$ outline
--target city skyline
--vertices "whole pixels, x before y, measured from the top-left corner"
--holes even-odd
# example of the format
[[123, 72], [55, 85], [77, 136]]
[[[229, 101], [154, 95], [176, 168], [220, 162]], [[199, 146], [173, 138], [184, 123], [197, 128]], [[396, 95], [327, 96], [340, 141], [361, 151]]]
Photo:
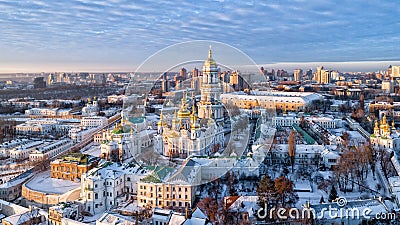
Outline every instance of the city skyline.
[[[264, 3], [260, 2], [246, 2], [212, 1], [200, 3], [183, 2], [179, 5], [167, 2], [160, 3], [153, 1], [140, 2], [114, 1], [63, 1], [55, 2], [39, 0], [26, 2], [0, 1], [0, 27], [2, 31], [0, 35], [0, 73], [27, 72], [84, 71], [94, 72], [107, 71], [133, 71], [148, 57], [159, 50], [177, 43], [193, 40], [209, 40], [227, 43], [243, 51], [261, 66], [311, 62], [345, 62], [346, 66], [351, 62], [367, 62], [372, 71], [386, 68], [390, 64], [398, 63], [399, 20], [394, 16], [399, 11], [395, 1], [346, 2], [318, 1], [288, 1]], [[362, 63], [353, 63], [352, 71], [363, 71]], [[382, 68], [382, 62], [391, 61]]]

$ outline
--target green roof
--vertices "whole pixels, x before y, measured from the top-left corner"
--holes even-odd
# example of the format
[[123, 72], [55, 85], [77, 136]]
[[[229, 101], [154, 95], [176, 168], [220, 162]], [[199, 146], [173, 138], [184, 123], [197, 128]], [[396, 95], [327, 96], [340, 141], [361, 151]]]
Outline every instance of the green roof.
[[302, 135], [306, 143], [310, 145], [311, 144], [315, 144], [316, 142], [308, 133], [298, 126], [298, 124], [294, 124], [292, 125], [295, 130]]
[[136, 124], [143, 123], [145, 118], [146, 117], [142, 116], [140, 117], [134, 117], [129, 119], [130, 122], [134, 124]]
[[113, 129], [112, 132], [114, 134], [119, 134], [123, 133], [123, 128], [121, 127], [117, 127]]
[[140, 180], [143, 182], [150, 183], [161, 183], [164, 178], [171, 172], [175, 169], [171, 167], [159, 166], [147, 166], [148, 171], [149, 170], [153, 170], [152, 174], [149, 175]]
[[80, 153], [70, 153], [70, 154], [62, 156], [62, 160], [72, 162], [76, 162], [80, 164], [87, 164], [88, 162], [88, 155]]

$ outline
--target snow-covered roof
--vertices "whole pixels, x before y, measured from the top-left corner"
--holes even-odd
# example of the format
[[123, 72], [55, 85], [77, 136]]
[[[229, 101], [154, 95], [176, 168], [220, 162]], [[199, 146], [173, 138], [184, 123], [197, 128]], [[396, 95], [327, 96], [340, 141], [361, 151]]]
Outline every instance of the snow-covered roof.
[[179, 225], [184, 223], [185, 219], [186, 219], [184, 215], [177, 213], [173, 213], [169, 221], [169, 224], [179, 224]]
[[51, 178], [50, 175], [50, 171], [46, 171], [46, 172], [41, 173], [34, 176], [34, 178], [29, 181], [25, 184], [26, 187], [32, 190], [33, 190], [50, 194], [63, 194], [69, 191], [80, 187], [80, 183], [73, 182], [73, 181], [59, 179]]
[[173, 211], [171, 210], [163, 209], [159, 208], [155, 208], [153, 212], [152, 219], [155, 220], [164, 222], [168, 222], [171, 216]]
[[240, 197], [236, 199], [236, 201], [231, 204], [228, 210], [231, 211], [244, 212], [248, 212], [249, 216], [253, 216], [254, 209], [255, 210], [259, 208], [259, 207], [257, 203], [258, 201], [258, 196], [240, 196]]
[[194, 212], [193, 212], [191, 216], [193, 217], [205, 219], [208, 219], [208, 217], [197, 207]]
[[[308, 154], [306, 153], [312, 154], [316, 154], [321, 153], [324, 151], [325, 147], [322, 145], [313, 145], [297, 144], [296, 147], [296, 154]], [[284, 152], [288, 152], [288, 144], [280, 144], [276, 145], [276, 151]]]
[[149, 171], [138, 165], [134, 164], [122, 163], [124, 164], [115, 163], [103, 162], [103, 161], [99, 163], [98, 167], [92, 169], [92, 170], [88, 171], [86, 179], [98, 180], [103, 179], [116, 179], [125, 174], [132, 174], [141, 175], [145, 176], [149, 174]]
[[133, 225], [136, 223], [135, 219], [117, 214], [109, 212], [105, 212], [98, 220], [96, 220], [102, 224], [119, 225]]
[[31, 170], [30, 170], [26, 172], [21, 174], [14, 178], [0, 185], [0, 188], [7, 188], [15, 186], [20, 184], [24, 182], [33, 176], [33, 173], [32, 175]]

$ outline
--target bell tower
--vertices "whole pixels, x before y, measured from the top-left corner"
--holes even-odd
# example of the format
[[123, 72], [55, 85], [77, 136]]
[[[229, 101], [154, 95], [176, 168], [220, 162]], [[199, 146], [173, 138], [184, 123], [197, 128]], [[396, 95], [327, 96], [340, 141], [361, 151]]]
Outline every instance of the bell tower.
[[200, 92], [201, 90], [201, 99], [198, 105], [198, 116], [200, 119], [205, 118], [213, 119], [217, 122], [223, 123], [223, 108], [222, 104], [220, 100], [220, 96], [222, 91], [222, 88], [218, 77], [219, 69], [216, 62], [212, 57], [212, 51], [210, 46], [208, 57], [205, 61], [203, 67], [203, 75], [201, 87]]

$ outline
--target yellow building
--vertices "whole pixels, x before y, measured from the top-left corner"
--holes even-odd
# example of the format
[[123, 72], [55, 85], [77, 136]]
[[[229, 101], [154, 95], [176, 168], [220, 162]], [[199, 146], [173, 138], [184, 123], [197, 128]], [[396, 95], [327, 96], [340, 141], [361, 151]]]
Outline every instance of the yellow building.
[[51, 178], [55, 178], [59, 179], [70, 180], [72, 181], [78, 178], [80, 179], [82, 174], [93, 168], [98, 163], [98, 159], [82, 154], [78, 153], [76, 154], [71, 154], [63, 157], [63, 158], [55, 160], [50, 163], [51, 169]]

